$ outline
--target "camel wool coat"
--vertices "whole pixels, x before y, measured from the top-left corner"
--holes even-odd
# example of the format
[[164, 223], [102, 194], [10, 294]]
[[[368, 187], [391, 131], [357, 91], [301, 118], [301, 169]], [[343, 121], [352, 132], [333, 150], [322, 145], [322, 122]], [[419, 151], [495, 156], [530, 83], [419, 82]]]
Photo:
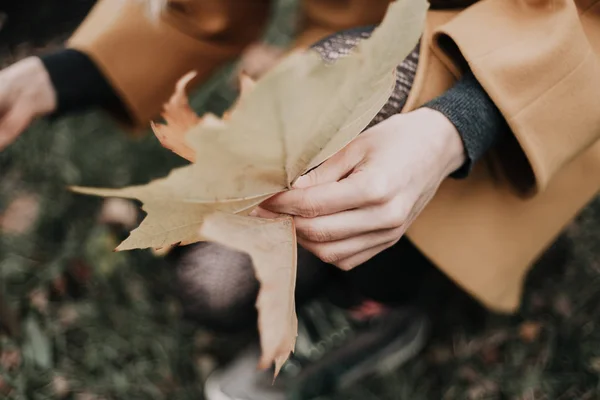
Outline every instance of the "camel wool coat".
[[[445, 181], [432, 201], [406, 234], [419, 249], [460, 286], [493, 311], [513, 313], [519, 306], [526, 274], [532, 264], [585, 205], [597, 195], [600, 185], [600, 0], [489, 0], [471, 1], [433, 0], [422, 42], [421, 56], [414, 85], [403, 113], [412, 110], [448, 90], [467, 68], [471, 70], [507, 120], [513, 133], [476, 164], [468, 179]], [[234, 58], [261, 34], [269, 9], [268, 0], [171, 0], [167, 12], [157, 21], [149, 18], [142, 0], [101, 0], [67, 44], [86, 53], [95, 61], [127, 105], [137, 125], [145, 125], [157, 115], [179, 78], [192, 69], [198, 70], [200, 83], [225, 62]], [[390, 0], [305, 0], [303, 6], [302, 31], [297, 40], [297, 46], [306, 45], [330, 33], [355, 26], [378, 23], [385, 12]]]

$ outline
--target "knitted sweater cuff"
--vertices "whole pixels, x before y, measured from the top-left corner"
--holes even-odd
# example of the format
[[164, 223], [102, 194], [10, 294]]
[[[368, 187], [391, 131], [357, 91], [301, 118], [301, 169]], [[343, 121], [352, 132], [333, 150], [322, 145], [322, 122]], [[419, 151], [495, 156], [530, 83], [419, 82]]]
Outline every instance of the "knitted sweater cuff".
[[126, 108], [111, 86], [95, 64], [86, 54], [73, 49], [66, 49], [40, 56], [57, 94], [57, 108], [51, 118], [55, 118], [71, 112], [83, 111], [95, 107], [100, 107], [112, 112], [125, 116], [127, 113]]
[[467, 176], [476, 162], [481, 159], [488, 150], [505, 134], [509, 131], [508, 125], [501, 113], [472, 73], [468, 72], [459, 80], [455, 86], [440, 96], [422, 106], [441, 112], [451, 121], [458, 131], [463, 142], [466, 158], [465, 163], [450, 176], [459, 179]]

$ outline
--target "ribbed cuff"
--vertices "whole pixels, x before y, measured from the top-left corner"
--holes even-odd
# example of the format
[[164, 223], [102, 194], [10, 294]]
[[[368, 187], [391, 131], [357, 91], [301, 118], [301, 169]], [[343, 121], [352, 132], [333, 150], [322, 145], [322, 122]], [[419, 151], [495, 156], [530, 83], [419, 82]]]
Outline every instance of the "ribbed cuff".
[[57, 52], [41, 56], [40, 57], [49, 74], [57, 95], [57, 109], [50, 118], [55, 118], [68, 113], [86, 110], [91, 108], [100, 107], [121, 115], [127, 115], [127, 111], [122, 102], [106, 79], [91, 59], [85, 54], [73, 49], [65, 49]]
[[501, 113], [472, 73], [468, 72], [459, 80], [455, 86], [440, 96], [422, 106], [441, 112], [451, 121], [458, 131], [463, 142], [466, 158], [465, 163], [450, 176], [458, 179], [467, 177], [473, 166], [499, 139], [503, 135], [509, 132], [509, 128]]

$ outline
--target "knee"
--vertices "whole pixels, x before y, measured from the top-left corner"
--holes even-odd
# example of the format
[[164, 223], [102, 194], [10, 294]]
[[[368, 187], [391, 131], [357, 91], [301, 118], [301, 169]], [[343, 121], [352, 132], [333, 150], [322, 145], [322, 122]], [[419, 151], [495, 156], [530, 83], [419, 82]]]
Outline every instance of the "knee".
[[213, 243], [202, 243], [193, 246], [183, 251], [175, 267], [175, 287], [176, 295], [181, 302], [185, 317], [210, 329], [232, 331], [244, 329], [256, 322], [256, 315], [255, 302], [258, 289], [258, 283], [255, 277], [250, 259], [247, 255]]

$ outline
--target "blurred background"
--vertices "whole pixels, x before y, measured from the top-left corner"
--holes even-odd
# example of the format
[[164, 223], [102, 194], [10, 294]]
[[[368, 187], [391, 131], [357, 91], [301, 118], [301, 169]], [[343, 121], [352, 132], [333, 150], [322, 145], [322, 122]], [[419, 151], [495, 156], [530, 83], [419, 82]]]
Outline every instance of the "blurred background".
[[[76, 196], [67, 191], [67, 185], [106, 186], [115, 187], [144, 182], [163, 175], [183, 162], [162, 147], [152, 135], [132, 140], [102, 114], [92, 112], [60, 120], [36, 122], [8, 151], [0, 153], [0, 398], [30, 400], [53, 399], [99, 400], [144, 399], [202, 400], [202, 384], [207, 375], [236, 352], [248, 338], [240, 337], [215, 337], [189, 321], [182, 321], [179, 303], [171, 296], [172, 274], [165, 259], [149, 251], [114, 253], [113, 249], [143, 217], [133, 202]], [[600, 200], [590, 205], [532, 271], [524, 304], [519, 314], [510, 318], [488, 314], [462, 297], [441, 305], [434, 341], [418, 359], [390, 374], [371, 379], [339, 395], [335, 399], [377, 400], [382, 399], [600, 399]], [[94, 4], [94, 0], [4, 0], [0, 2], [0, 63], [3, 68], [21, 58], [58, 48]], [[235, 98], [232, 77], [235, 64], [219, 73], [193, 97], [195, 110], [222, 113]], [[264, 43], [277, 47], [286, 46], [294, 32], [296, 0], [278, 0]], [[249, 54], [243, 62], [259, 66], [269, 55], [260, 51]]]

